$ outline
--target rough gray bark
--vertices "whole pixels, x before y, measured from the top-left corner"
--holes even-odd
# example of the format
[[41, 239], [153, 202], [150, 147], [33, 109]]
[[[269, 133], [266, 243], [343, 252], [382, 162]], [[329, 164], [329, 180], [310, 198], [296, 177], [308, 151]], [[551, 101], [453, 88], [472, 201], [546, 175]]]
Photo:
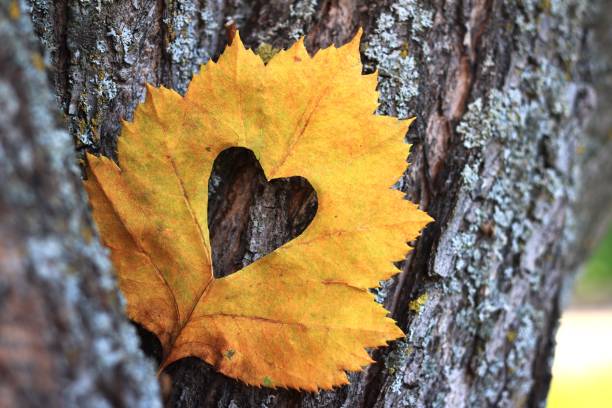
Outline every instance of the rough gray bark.
[[67, 132], [47, 83], [39, 44], [32, 31], [29, 15], [21, 15], [17, 6], [3, 1], [0, 5], [0, 407], [154, 406], [160, 406], [157, 383], [153, 381], [154, 369], [139, 349], [134, 330], [123, 315], [123, 307], [115, 285], [106, 251], [99, 243], [89, 215], [76, 164], [73, 144]]
[[[587, 125], [598, 91], [601, 112], [610, 111], [610, 62], [606, 47], [612, 43], [612, 35], [605, 23], [606, 3], [574, 0], [430, 0], [307, 0], [281, 1], [203, 0], [94, 2], [31, 0], [33, 24], [48, 53], [58, 98], [78, 147], [114, 157], [120, 117], [130, 118], [135, 105], [144, 97], [144, 82], [166, 85], [183, 92], [198, 65], [218, 56], [225, 44], [224, 23], [235, 22], [248, 46], [286, 47], [303, 33], [311, 50], [348, 41], [360, 25], [366, 29], [361, 48], [366, 71], [380, 71], [380, 113], [418, 117], [407, 137], [414, 146], [410, 166], [397, 186], [438, 220], [424, 234], [404, 264], [402, 273], [376, 292], [407, 334], [407, 338], [373, 354], [379, 362], [351, 378], [352, 385], [314, 395], [250, 388], [213, 372], [197, 359], [186, 359], [167, 369], [175, 385], [166, 397], [170, 406], [196, 407], [303, 406], [309, 407], [494, 406], [542, 406], [547, 393], [556, 327], [564, 295], [600, 221], [610, 213], [612, 171], [609, 114]], [[229, 258], [217, 260], [228, 267], [253, 260], [290, 235], [296, 224], [260, 224], [265, 214], [273, 210], [272, 219], [285, 218], [289, 208], [301, 208], [298, 225], [311, 213], [304, 185], [294, 194], [282, 189], [264, 195], [264, 184], [233, 176], [235, 169], [222, 166], [210, 182], [220, 185], [211, 219], [217, 219], [227, 245], [235, 244]], [[230, 200], [224, 191], [242, 192]], [[229, 221], [228, 214], [245, 214]], [[226, 226], [233, 226], [236, 233], [227, 233]]]

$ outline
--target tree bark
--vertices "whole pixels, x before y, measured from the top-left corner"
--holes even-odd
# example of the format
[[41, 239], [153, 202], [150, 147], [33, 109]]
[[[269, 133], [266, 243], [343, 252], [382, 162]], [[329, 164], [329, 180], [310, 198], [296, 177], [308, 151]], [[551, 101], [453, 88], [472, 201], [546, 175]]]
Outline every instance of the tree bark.
[[47, 83], [40, 46], [32, 32], [29, 14], [23, 15], [16, 3], [1, 2], [0, 7], [0, 407], [160, 406], [153, 367], [138, 348], [135, 331], [124, 316], [122, 303], [117, 291], [106, 251], [98, 241], [82, 190], [72, 142], [66, 130]]
[[[91, 151], [120, 160], [115, 150], [121, 118], [130, 119], [135, 106], [143, 99], [145, 81], [184, 92], [200, 64], [218, 56], [226, 43], [225, 24], [235, 22], [246, 44], [254, 49], [284, 48], [306, 33], [309, 50], [346, 43], [361, 25], [365, 30], [361, 49], [366, 73], [379, 69], [380, 113], [417, 118], [407, 137], [413, 145], [409, 166], [397, 186], [436, 219], [416, 244], [416, 248], [402, 264], [403, 272], [375, 292], [408, 336], [373, 354], [378, 363], [351, 377], [351, 385], [315, 394], [252, 388], [218, 374], [197, 359], [184, 359], [166, 370], [174, 385], [164, 397], [168, 406], [268, 407], [301, 406], [308, 407], [543, 406], [547, 394], [558, 318], [577, 269], [608, 215], [612, 198], [611, 119], [609, 115], [611, 90], [609, 49], [612, 33], [606, 22], [606, 3], [574, 0], [430, 0], [303, 0], [283, 1], [201, 0], [97, 2], [30, 0], [31, 16], [36, 32], [45, 47], [58, 100], [79, 151]], [[215, 253], [215, 262], [227, 273], [261, 256], [297, 232], [314, 212], [313, 196], [302, 182], [294, 188], [266, 187], [259, 177], [248, 177], [228, 163], [220, 163], [211, 177], [212, 192], [209, 220], [215, 220], [219, 246], [233, 248], [225, 258]], [[58, 185], [72, 185], [72, 191], [50, 191], [24, 177], [22, 189], [63, 205], [60, 214], [32, 204], [31, 213], [46, 223], [84, 217], [84, 197], [65, 168], [68, 157], [46, 147], [46, 155], [63, 160], [57, 168], [39, 168]], [[106, 260], [99, 249], [74, 261], [83, 276], [108, 274], [108, 267], [90, 266]], [[143, 382], [127, 382], [117, 393], [118, 401], [143, 393]], [[25, 242], [39, 230], [13, 227], [11, 241]], [[18, 256], [43, 266], [46, 251]], [[3, 221], [19, 211], [12, 201], [3, 202]], [[73, 245], [84, 245], [76, 230], [62, 231]], [[40, 350], [56, 350], [58, 362], [65, 350], [44, 343]], [[124, 361], [126, 367], [145, 367], [138, 357]], [[32, 133], [22, 130], [20, 143], [27, 147]], [[112, 306], [112, 324], [124, 325]], [[19, 100], [19, 106], [31, 109], [32, 98]], [[240, 162], [254, 174], [256, 165], [245, 159]], [[155, 393], [155, 378], [149, 375], [151, 398]], [[93, 367], [90, 355], [78, 365]], [[73, 313], [84, 313], [81, 305], [71, 305]], [[154, 349], [154, 341], [144, 335], [147, 348]], [[46, 322], [43, 310], [31, 314]], [[7, 159], [7, 167], [18, 160], [14, 154]], [[61, 256], [75, 251], [62, 245]], [[106, 395], [96, 384], [90, 392]], [[55, 129], [49, 123], [36, 129]], [[35, 282], [31, 290], [46, 288]], [[95, 235], [88, 245], [98, 245]]]

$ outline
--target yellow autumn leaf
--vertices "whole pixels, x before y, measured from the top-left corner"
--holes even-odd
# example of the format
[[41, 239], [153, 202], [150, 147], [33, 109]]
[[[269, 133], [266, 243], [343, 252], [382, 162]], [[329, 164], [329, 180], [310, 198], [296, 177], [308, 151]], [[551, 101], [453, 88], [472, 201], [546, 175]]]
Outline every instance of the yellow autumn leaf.
[[[162, 368], [183, 357], [198, 356], [224, 374], [252, 385], [317, 390], [347, 383], [346, 371], [358, 371], [372, 361], [365, 348], [382, 346], [404, 335], [369, 291], [398, 272], [392, 262], [405, 258], [407, 245], [431, 219], [391, 187], [405, 169], [408, 147], [403, 141], [410, 122], [373, 114], [377, 107], [376, 74], [361, 76], [359, 35], [344, 47], [324, 49], [311, 58], [301, 41], [274, 56], [266, 66], [252, 51], [245, 49], [238, 36], [216, 63], [209, 61], [193, 79], [184, 98], [169, 89], [149, 87], [146, 101], [136, 109], [133, 123], [124, 123], [118, 145], [119, 167], [110, 159], [88, 155], [89, 175], [85, 184], [103, 241], [111, 250], [121, 289], [127, 299], [129, 317], [157, 335], [163, 347]], [[216, 156], [229, 147], [243, 147], [253, 150], [269, 179], [299, 175], [305, 177], [317, 192], [318, 210], [312, 222], [302, 234], [238, 272], [222, 278], [214, 278], [207, 218], [208, 180]]]

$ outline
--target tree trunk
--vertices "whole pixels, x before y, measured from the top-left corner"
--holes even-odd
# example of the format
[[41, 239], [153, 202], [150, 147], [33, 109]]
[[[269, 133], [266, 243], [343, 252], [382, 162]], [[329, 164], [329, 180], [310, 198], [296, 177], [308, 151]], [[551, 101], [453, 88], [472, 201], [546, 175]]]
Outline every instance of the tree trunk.
[[0, 7], [0, 407], [160, 406], [153, 367], [138, 348], [135, 331], [124, 316], [122, 302], [116, 289], [107, 253], [97, 239], [87, 207], [74, 154], [74, 145], [65, 129], [46, 80], [40, 46], [33, 36], [29, 15], [21, 13], [18, 7], [1, 2]]
[[[169, 406], [264, 407], [302, 406], [306, 407], [543, 406], [548, 389], [557, 321], [576, 271], [609, 213], [612, 200], [611, 119], [609, 114], [612, 88], [608, 50], [612, 40], [604, 3], [575, 0], [375, 0], [179, 0], [85, 1], [67, 0], [29, 0], [34, 29], [43, 44], [60, 105], [78, 150], [103, 154], [116, 159], [116, 144], [121, 118], [130, 119], [134, 108], [144, 97], [144, 83], [162, 84], [183, 93], [198, 66], [219, 55], [226, 43], [226, 23], [235, 22], [247, 46], [256, 49], [284, 48], [306, 33], [309, 50], [347, 42], [361, 25], [365, 30], [361, 50], [366, 73], [379, 69], [380, 113], [417, 118], [407, 137], [413, 145], [409, 166], [397, 186], [435, 218], [403, 264], [403, 272], [375, 292], [408, 336], [373, 354], [377, 362], [362, 373], [350, 375], [351, 385], [316, 394], [252, 388], [218, 374], [198, 359], [183, 359], [167, 369], [173, 385], [163, 396]], [[10, 334], [25, 332], [26, 356], [43, 369], [26, 372], [38, 377], [21, 381], [20, 361], [5, 352], [19, 346], [1, 325], [0, 367], [14, 374], [14, 383], [0, 383], [0, 397], [7, 393], [18, 405], [32, 405], [52, 397], [80, 405], [68, 389], [77, 389], [80, 369], [92, 378], [82, 395], [130, 406], [156, 396], [155, 377], [133, 348], [134, 340], [117, 310], [114, 292], [108, 281], [108, 265], [95, 236], [83, 239], [81, 230], [91, 224], [83, 209], [85, 201], [70, 165], [68, 145], [58, 130], [57, 145], [48, 143], [53, 122], [33, 122], [52, 108], [33, 94], [41, 88], [40, 74], [25, 66], [32, 49], [22, 19], [9, 19], [17, 2], [12, 2], [2, 19], [2, 79], [16, 96], [2, 99], [16, 102], [15, 113], [1, 126], [0, 247], [0, 269], [10, 291], [24, 290], [3, 298], [2, 314], [12, 316]], [[215, 253], [215, 264], [227, 274], [261, 256], [297, 232], [312, 214], [313, 196], [306, 185], [266, 190], [256, 176], [256, 164], [245, 155], [239, 160], [219, 160], [211, 177], [209, 224], [217, 246], [232, 249], [223, 255]], [[58, 316], [78, 314], [80, 327], [55, 320], [59, 301], [65, 302], [70, 279], [87, 283], [77, 302], [62, 303]], [[107, 368], [97, 342], [106, 338], [124, 357]], [[154, 355], [156, 342], [144, 333], [144, 346]], [[98, 312], [107, 317], [109, 328], [97, 328]], [[52, 341], [32, 336], [35, 331], [53, 333]], [[54, 245], [31, 244], [50, 234]], [[31, 150], [33, 159], [23, 162], [18, 153]], [[10, 76], [16, 66], [23, 77]], [[237, 233], [227, 234], [229, 223]]]

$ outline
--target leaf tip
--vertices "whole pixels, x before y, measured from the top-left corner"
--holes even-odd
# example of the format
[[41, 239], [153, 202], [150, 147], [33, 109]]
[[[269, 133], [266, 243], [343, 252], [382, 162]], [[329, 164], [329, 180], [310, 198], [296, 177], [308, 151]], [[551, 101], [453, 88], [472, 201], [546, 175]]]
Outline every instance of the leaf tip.
[[356, 39], [360, 41], [363, 35], [364, 31], [362, 26], [359, 26], [356, 33], [354, 37], [354, 41]]

